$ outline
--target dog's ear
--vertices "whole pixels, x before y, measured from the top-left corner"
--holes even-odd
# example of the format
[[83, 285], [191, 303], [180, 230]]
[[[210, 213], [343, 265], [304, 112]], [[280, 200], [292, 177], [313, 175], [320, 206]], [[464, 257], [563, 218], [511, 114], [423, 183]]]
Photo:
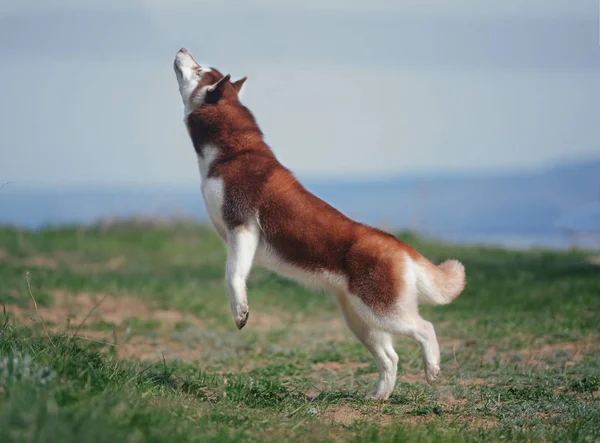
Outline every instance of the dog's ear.
[[227, 74], [222, 78], [214, 84], [207, 87], [206, 92], [206, 102], [215, 103], [221, 99], [223, 95], [225, 86], [230, 80], [230, 74]]
[[238, 94], [239, 94], [240, 90], [241, 90], [242, 86], [247, 79], [247, 77], [245, 76], [240, 79], [234, 82], [232, 82], [232, 85]]

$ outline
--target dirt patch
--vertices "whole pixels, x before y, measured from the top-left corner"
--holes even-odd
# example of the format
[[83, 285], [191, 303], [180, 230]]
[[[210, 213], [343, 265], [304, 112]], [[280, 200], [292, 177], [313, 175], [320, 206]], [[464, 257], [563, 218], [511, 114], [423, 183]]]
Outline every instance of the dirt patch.
[[181, 322], [187, 322], [195, 326], [200, 326], [200, 322], [196, 317], [173, 310], [155, 310], [141, 299], [133, 297], [116, 297], [110, 294], [84, 292], [75, 294], [65, 291], [53, 291], [55, 305], [43, 309], [50, 315], [55, 311], [61, 312], [68, 309], [70, 319], [75, 323], [81, 322], [87, 317], [86, 322], [104, 321], [119, 326], [128, 319], [155, 320], [163, 326], [169, 327]]
[[0, 249], [0, 262], [7, 261], [9, 257], [9, 255], [7, 251], [5, 249], [1, 248]]
[[26, 266], [33, 267], [41, 267], [45, 268], [54, 269], [58, 268], [60, 264], [55, 258], [49, 256], [41, 255], [32, 256], [27, 258], [24, 262]]
[[426, 381], [425, 376], [423, 372], [418, 373], [403, 372], [399, 372], [398, 375], [398, 380], [408, 383], [413, 384], [426, 384]]
[[451, 389], [447, 386], [440, 386], [437, 388], [438, 396], [438, 401], [443, 405], [445, 410], [456, 408], [462, 409], [468, 404], [468, 400], [465, 398], [456, 398], [453, 394]]
[[344, 363], [340, 362], [320, 362], [313, 365], [313, 368], [318, 370], [321, 369], [336, 371], [354, 371], [359, 368], [369, 367], [370, 363], [360, 362], [348, 362]]
[[594, 256], [589, 258], [588, 261], [591, 264], [598, 266], [600, 266], [600, 255], [598, 256]]
[[494, 363], [498, 352], [495, 346], [489, 346], [482, 360], [486, 363]]
[[459, 423], [470, 429], [492, 429], [498, 426], [499, 422], [491, 419], [473, 416], [458, 416], [454, 414], [446, 414], [441, 416], [432, 414], [433, 415], [412, 415], [410, 410], [409, 413], [390, 417], [391, 421], [397, 422], [408, 423], [415, 426], [424, 426], [433, 421], [438, 421], [448, 423]]
[[[452, 414], [448, 414], [440, 416], [435, 414], [421, 415], [413, 415], [411, 409], [389, 415], [382, 413], [377, 406], [362, 410], [348, 405], [341, 405], [339, 404], [330, 406], [320, 414], [322, 418], [339, 424], [346, 425], [350, 424], [356, 421], [365, 420], [376, 423], [381, 426], [387, 426], [395, 423], [406, 423], [417, 426], [422, 426], [433, 421], [451, 422], [453, 423], [458, 422], [471, 429], [491, 429], [497, 427], [499, 422], [493, 419], [473, 416], [464, 416]], [[464, 406], [467, 400], [458, 399], [455, 404], [459, 406]]]
[[104, 262], [96, 263], [83, 263], [79, 264], [75, 263], [72, 263], [71, 266], [74, 270], [84, 272], [90, 272], [113, 271], [122, 268], [126, 263], [126, 258], [121, 256], [117, 256], [111, 258]]
[[159, 336], [155, 337], [138, 336], [128, 337], [126, 333], [121, 329], [116, 329], [112, 331], [80, 330], [77, 334], [77, 338], [86, 341], [94, 342], [105, 346], [107, 350], [112, 349], [118, 358], [125, 359], [133, 359], [143, 361], [162, 361], [163, 358], [167, 360], [179, 359], [185, 361], [192, 362], [203, 356], [203, 350], [199, 347], [194, 347], [182, 341], [170, 340], [166, 337]]
[[323, 392], [315, 388], [312, 388], [304, 392], [304, 393], [308, 398], [312, 400], [316, 398]]
[[[499, 354], [501, 364], [505, 364], [516, 363], [521, 366], [536, 367], [549, 367], [554, 366], [546, 361], [546, 359], [554, 357], [562, 353], [560, 365], [564, 364], [567, 366], [574, 366], [583, 359], [586, 352], [592, 349], [598, 349], [598, 342], [596, 336], [589, 336], [573, 342], [562, 342], [521, 349], [516, 351], [503, 352]], [[517, 357], [517, 361], [515, 362], [515, 356]]]
[[124, 297], [116, 297], [110, 294], [85, 292], [73, 294], [66, 291], [55, 291], [53, 294], [55, 298], [54, 306], [49, 309], [51, 311], [56, 308], [64, 307], [68, 309], [71, 317], [77, 323], [83, 321], [86, 315], [91, 323], [98, 320], [119, 325], [127, 319], [133, 317], [147, 319], [151, 316], [145, 304], [139, 299]]
[[343, 405], [333, 405], [321, 414], [323, 418], [340, 424], [347, 424], [351, 423], [355, 421], [364, 419], [364, 416], [362, 412], [356, 409], [349, 406]]
[[[188, 360], [195, 360], [201, 354], [197, 348], [191, 348], [183, 341], [169, 339], [169, 332], [175, 330], [177, 324], [184, 322], [192, 327], [201, 328], [202, 324], [196, 317], [173, 310], [154, 310], [140, 299], [132, 297], [116, 297], [110, 294], [83, 292], [78, 294], [60, 290], [53, 292], [54, 302], [51, 306], [38, 306], [39, 314], [51, 332], [76, 334], [82, 339], [102, 343], [109, 347], [115, 348], [120, 358], [132, 358], [154, 360], [162, 358], [178, 358]], [[23, 324], [29, 324], [40, 321], [32, 303], [27, 309], [14, 305], [6, 305], [7, 311]], [[130, 336], [129, 320], [150, 324], [152, 330], [156, 329], [155, 337]], [[115, 326], [109, 330], [95, 330], [94, 325], [109, 323]], [[84, 326], [77, 330], [82, 321]]]
[[200, 322], [197, 318], [190, 315], [187, 315], [172, 309], [167, 310], [160, 310], [152, 311], [151, 316], [152, 318], [169, 325], [175, 325], [179, 323], [189, 323], [193, 326], [199, 326]]
[[117, 351], [119, 358], [127, 358], [145, 361], [153, 361], [165, 359], [179, 359], [185, 361], [192, 361], [196, 360], [202, 355], [202, 351], [197, 347], [189, 347], [185, 342], [169, 340], [164, 338], [152, 338], [136, 336], [125, 342], [119, 343]]
[[[82, 292], [74, 294], [61, 290], [52, 292], [54, 303], [50, 306], [38, 306], [39, 312], [42, 319], [64, 327], [69, 320], [72, 325], [77, 325], [85, 320], [85, 325], [90, 325], [101, 321], [119, 326], [126, 320], [130, 318], [138, 318], [144, 320], [169, 318], [175, 321], [181, 321], [187, 317], [180, 313], [176, 316], [171, 314], [165, 315], [165, 311], [152, 311], [139, 299], [128, 297], [116, 297], [110, 294]], [[8, 305], [7, 309], [15, 314], [18, 320], [22, 320], [26, 318], [36, 318], [37, 315], [30, 302], [30, 307], [25, 309], [12, 305]]]

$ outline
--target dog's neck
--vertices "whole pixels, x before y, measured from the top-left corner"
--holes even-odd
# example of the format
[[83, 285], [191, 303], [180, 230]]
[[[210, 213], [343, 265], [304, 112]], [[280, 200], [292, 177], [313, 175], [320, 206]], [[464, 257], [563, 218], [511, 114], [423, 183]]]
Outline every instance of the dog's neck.
[[216, 105], [203, 105], [196, 109], [187, 117], [186, 124], [196, 152], [201, 156], [204, 146], [218, 147], [224, 154], [232, 154], [237, 151], [250, 149], [254, 147], [260, 147], [265, 146], [263, 135], [251, 112], [238, 101], [225, 101]]

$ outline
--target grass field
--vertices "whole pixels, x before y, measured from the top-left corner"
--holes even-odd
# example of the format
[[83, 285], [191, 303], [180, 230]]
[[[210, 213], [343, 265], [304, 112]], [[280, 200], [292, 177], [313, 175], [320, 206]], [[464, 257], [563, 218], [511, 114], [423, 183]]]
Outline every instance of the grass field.
[[425, 384], [419, 346], [409, 339], [398, 339], [399, 379], [391, 399], [383, 404], [362, 400], [375, 386], [377, 372], [369, 353], [349, 334], [330, 296], [309, 291], [257, 268], [249, 279], [250, 318], [244, 330], [238, 331], [231, 317], [224, 287], [225, 248], [209, 229], [196, 224], [128, 221], [90, 227], [69, 227], [32, 232], [0, 227], [0, 299], [6, 310], [0, 313], [0, 442], [133, 442], [319, 440], [344, 441], [462, 441], [467, 440], [600, 441], [600, 269], [585, 252], [515, 251], [438, 244], [405, 234], [401, 236], [434, 261], [456, 256], [467, 266], [467, 289], [453, 304], [443, 307], [423, 307], [423, 316], [435, 324], [442, 352], [442, 376], [436, 387]]

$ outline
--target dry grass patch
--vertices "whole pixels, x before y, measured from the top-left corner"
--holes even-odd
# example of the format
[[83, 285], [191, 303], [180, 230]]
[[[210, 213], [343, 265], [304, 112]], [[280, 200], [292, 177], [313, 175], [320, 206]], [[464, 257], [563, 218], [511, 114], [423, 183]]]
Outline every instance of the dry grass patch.
[[[38, 306], [39, 318], [31, 301], [27, 309], [16, 305], [6, 305], [6, 311], [20, 323], [27, 324], [38, 322], [40, 316], [52, 332], [74, 334], [81, 338], [101, 342], [116, 349], [116, 354], [122, 358], [134, 358], [142, 360], [151, 360], [165, 357], [189, 360], [197, 359], [202, 352], [197, 346], [193, 348], [181, 341], [169, 339], [170, 332], [174, 331], [178, 324], [185, 323], [191, 327], [202, 328], [202, 322], [192, 315], [173, 310], [154, 309], [148, 304], [138, 298], [125, 296], [119, 297], [110, 294], [85, 292], [73, 293], [61, 290], [51, 292], [55, 302], [50, 306]], [[127, 322], [132, 319], [147, 324], [157, 325], [155, 337], [131, 336]], [[114, 327], [97, 330], [96, 325], [114, 325]]]

